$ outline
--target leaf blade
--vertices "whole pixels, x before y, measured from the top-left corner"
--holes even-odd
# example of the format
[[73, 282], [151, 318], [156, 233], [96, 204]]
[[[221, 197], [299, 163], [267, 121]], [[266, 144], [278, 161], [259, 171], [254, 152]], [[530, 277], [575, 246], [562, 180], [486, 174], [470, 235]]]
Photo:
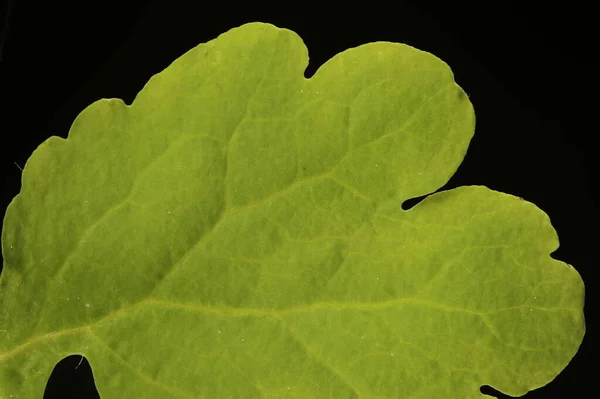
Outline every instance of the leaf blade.
[[101, 397], [142, 396], [150, 398], [223, 397], [348, 397], [481, 397], [479, 386], [488, 384], [515, 395], [548, 383], [572, 359], [584, 335], [583, 283], [575, 270], [548, 256], [559, 244], [548, 217], [531, 203], [475, 185], [433, 194], [408, 212], [400, 208], [401, 201], [437, 190], [448, 181], [464, 157], [475, 127], [472, 106], [445, 63], [427, 53], [396, 43], [372, 43], [343, 52], [324, 64], [310, 80], [302, 75], [308, 60], [307, 51], [297, 34], [265, 24], [247, 24], [190, 51], [148, 82], [130, 107], [119, 100], [100, 100], [78, 115], [66, 140], [51, 138], [40, 146], [25, 166], [22, 191], [9, 206], [4, 221], [2, 244], [5, 266], [0, 279], [0, 325], [10, 327], [0, 337], [0, 396], [19, 395], [40, 396], [53, 364], [71, 353], [85, 354], [92, 365]]

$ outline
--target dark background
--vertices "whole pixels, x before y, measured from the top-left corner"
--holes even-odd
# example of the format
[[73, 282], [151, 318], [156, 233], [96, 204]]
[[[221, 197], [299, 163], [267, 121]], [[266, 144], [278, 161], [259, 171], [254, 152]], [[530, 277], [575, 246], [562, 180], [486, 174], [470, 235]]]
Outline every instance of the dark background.
[[[189, 49], [245, 22], [263, 21], [296, 31], [304, 40], [310, 52], [309, 76], [330, 57], [346, 48], [378, 40], [402, 42], [433, 53], [451, 65], [457, 81], [469, 95], [477, 115], [477, 130], [464, 162], [444, 189], [475, 183], [523, 197], [548, 213], [562, 243], [553, 256], [575, 266], [586, 283], [587, 337], [570, 365], [549, 385], [526, 395], [526, 399], [594, 396], [595, 364], [590, 342], [596, 332], [594, 311], [597, 293], [592, 254], [597, 241], [596, 193], [592, 138], [599, 130], [591, 121], [598, 114], [598, 67], [591, 62], [598, 48], [592, 37], [598, 36], [591, 6], [573, 1], [540, 6], [533, 2], [397, 1], [392, 4], [371, 1], [334, 5], [279, 2], [264, 8], [255, 2], [243, 7], [232, 2], [170, 1], [12, 1], [0, 60], [0, 208], [2, 212], [19, 190], [21, 169], [34, 149], [52, 134], [65, 137], [75, 116], [94, 100], [115, 96], [130, 103], [149, 78]], [[58, 364], [48, 385], [45, 398], [97, 398], [88, 363], [72, 356]], [[482, 392], [506, 398], [487, 387]], [[0, 8], [4, 17], [9, 5]]]

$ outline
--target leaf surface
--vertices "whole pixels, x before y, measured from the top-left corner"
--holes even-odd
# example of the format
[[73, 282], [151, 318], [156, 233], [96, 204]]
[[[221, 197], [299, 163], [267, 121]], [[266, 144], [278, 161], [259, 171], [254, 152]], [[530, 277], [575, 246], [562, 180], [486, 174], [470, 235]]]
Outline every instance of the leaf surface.
[[376, 42], [348, 50], [327, 61], [310, 80], [302, 76], [309, 60], [305, 46], [294, 32], [254, 22], [232, 30], [188, 52], [151, 79], [130, 106], [116, 99], [95, 101], [77, 117], [66, 140], [52, 136], [33, 153], [24, 170], [22, 189], [6, 211], [2, 234], [4, 270], [0, 278], [0, 398], [40, 399], [54, 364], [70, 354], [86, 355], [102, 399], [241, 398], [387, 399], [482, 398], [479, 387], [486, 384], [512, 395], [521, 395], [552, 380], [574, 356], [584, 335], [583, 283], [574, 268], [549, 256], [559, 244], [546, 213], [527, 201], [477, 185], [434, 193], [409, 211], [401, 210], [402, 201], [434, 192], [447, 182], [463, 159], [475, 128], [472, 105], [445, 63], [430, 54], [397, 43]]

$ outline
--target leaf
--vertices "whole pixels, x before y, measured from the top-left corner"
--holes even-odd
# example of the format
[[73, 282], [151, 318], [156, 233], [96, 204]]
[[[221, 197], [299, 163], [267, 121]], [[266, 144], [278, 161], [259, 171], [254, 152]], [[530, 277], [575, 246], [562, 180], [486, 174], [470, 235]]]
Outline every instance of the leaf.
[[575, 354], [584, 336], [583, 281], [573, 267], [549, 257], [559, 244], [547, 215], [530, 202], [477, 185], [434, 193], [409, 211], [401, 210], [402, 201], [434, 192], [447, 182], [462, 160], [474, 131], [473, 108], [446, 64], [429, 54], [401, 44], [376, 42], [345, 51], [324, 64], [310, 80], [302, 76], [308, 60], [306, 48], [296, 33], [254, 22], [232, 30], [188, 52], [150, 80], [131, 105], [113, 99], [94, 102], [77, 117], [66, 140], [52, 136], [33, 153], [24, 170], [22, 188], [5, 213], [2, 242], [5, 269], [0, 279], [0, 398], [41, 398], [53, 365], [70, 354], [82, 354], [90, 361], [101, 398], [370, 398], [481, 398], [480, 386], [486, 384], [513, 396], [551, 382]]

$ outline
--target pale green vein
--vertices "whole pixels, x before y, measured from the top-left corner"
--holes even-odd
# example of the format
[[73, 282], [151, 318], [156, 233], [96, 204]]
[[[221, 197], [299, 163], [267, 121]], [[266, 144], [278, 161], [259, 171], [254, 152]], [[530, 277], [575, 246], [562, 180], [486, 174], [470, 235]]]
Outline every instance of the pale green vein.
[[228, 177], [230, 177], [229, 171], [231, 170], [230, 159], [231, 161], [230, 152], [230, 147], [231, 143], [235, 138], [236, 134], [238, 134], [240, 127], [247, 118], [253, 100], [257, 95], [264, 84], [268, 76], [268, 72], [270, 72], [275, 55], [274, 48], [266, 67], [260, 79], [252, 91], [252, 94], [247, 98], [244, 111], [240, 119], [230, 135], [227, 147], [227, 154], [226, 156], [227, 164], [225, 181], [226, 193], [224, 197], [225, 201], [225, 209], [228, 209], [231, 202], [228, 196], [231, 191], [228, 187], [231, 183], [228, 183]]
[[537, 348], [529, 347], [522, 345], [519, 346], [511, 344], [502, 339], [500, 335], [487, 319], [485, 314], [481, 314], [481, 318], [484, 324], [490, 332], [495, 339], [501, 344], [509, 348], [530, 352], [543, 352], [548, 350], [551, 348]]
[[48, 305], [48, 301], [56, 279], [61, 275], [72, 256], [77, 253], [81, 243], [85, 243], [89, 234], [94, 231], [97, 226], [111, 214], [124, 205], [135, 189], [136, 185], [149, 169], [159, 161], [183, 138], [190, 135], [182, 134], [168, 144], [160, 154], [149, 161], [140, 171], [136, 176], [128, 192], [121, 200], [110, 206], [89, 226], [88, 226], [80, 236], [77, 242], [67, 254], [64, 260], [49, 280], [48, 286], [46, 290], [46, 294], [40, 308], [38, 319], [31, 331], [36, 331], [43, 320], [44, 314]]
[[[353, 148], [351, 152], [346, 155], [348, 155], [361, 149], [364, 147], [373, 145], [384, 140], [385, 138], [390, 137], [396, 135], [400, 133], [405, 133], [409, 136], [409, 133], [405, 131], [406, 126], [414, 120], [422, 111], [426, 109], [426, 106], [438, 96], [444, 93], [448, 90], [452, 88], [456, 88], [455, 84], [451, 84], [446, 86], [442, 86], [433, 94], [428, 98], [408, 117], [406, 119], [397, 129], [386, 133], [379, 136], [375, 139], [371, 141], [362, 144], [357, 147]], [[413, 137], [417, 138], [417, 137], [410, 135]]]
[[94, 334], [92, 330], [89, 330], [89, 335], [102, 345], [109, 354], [116, 358], [119, 362], [123, 364], [142, 380], [146, 383], [156, 387], [167, 392], [172, 395], [188, 399], [193, 399], [194, 397], [188, 393], [178, 390], [172, 387], [167, 386], [151, 378], [145, 374], [139, 369], [123, 358], [111, 348], [108, 344], [104, 342], [101, 338]]
[[350, 185], [349, 183], [341, 181], [340, 179], [335, 177], [331, 175], [327, 177], [355, 196], [367, 202], [371, 203], [375, 203], [376, 201], [368, 197], [355, 188]]
[[254, 315], [262, 317], [274, 317], [278, 319], [284, 317], [290, 313], [323, 310], [377, 310], [395, 306], [412, 305], [428, 307], [444, 311], [459, 312], [481, 316], [502, 311], [517, 310], [523, 308], [544, 311], [560, 311], [577, 312], [577, 309], [565, 307], [544, 307], [529, 305], [522, 305], [496, 309], [484, 312], [436, 303], [431, 301], [423, 300], [413, 297], [367, 303], [339, 302], [327, 302], [323, 301], [282, 309], [241, 308], [231, 307], [206, 306], [173, 302], [148, 298], [135, 304], [110, 313], [99, 319], [86, 325], [49, 333], [44, 335], [39, 335], [21, 344], [10, 351], [0, 354], [0, 360], [8, 358], [30, 346], [47, 340], [51, 340], [66, 335], [84, 332], [89, 329], [115, 319], [120, 316], [147, 306], [162, 306], [174, 309], [183, 309], [206, 313], [225, 314], [233, 316], [241, 316]]
[[[209, 236], [211, 232], [215, 230], [225, 217], [227, 213], [228, 205], [229, 201], [227, 196], [231, 189], [228, 189], [228, 180], [230, 168], [230, 161], [229, 150], [230, 144], [241, 125], [247, 116], [252, 98], [256, 95], [266, 78], [269, 67], [267, 67], [261, 79], [257, 84], [252, 93], [246, 101], [246, 107], [244, 113], [237, 124], [229, 138], [226, 158], [227, 160], [224, 181], [225, 190], [224, 203], [220, 211], [220, 213], [212, 227], [201, 235], [196, 241], [193, 246], [183, 253], [176, 262], [169, 266], [167, 270], [156, 284], [154, 288], [149, 296], [152, 297], [160, 287], [164, 281], [167, 281], [168, 277], [176, 270], [178, 265], [180, 264], [200, 245], [204, 238]], [[269, 65], [273, 62], [273, 54], [269, 64]]]
[[255, 389], [257, 393], [261, 395], [265, 395], [264, 389], [255, 381], [250, 378], [247, 373], [240, 369], [229, 357], [225, 352], [221, 358], [227, 362], [233, 370], [243, 377], [250, 386]]
[[[399, 133], [412, 119], [416, 114], [420, 113], [429, 102], [438, 95], [446, 90], [456, 86], [452, 85], [450, 86], [442, 87], [422, 104], [420, 108], [413, 113], [396, 131], [385, 134], [371, 141], [364, 143], [359, 146], [354, 148], [341, 158], [326, 171], [320, 174], [313, 175], [303, 179], [295, 181], [287, 186], [272, 193], [267, 196], [256, 201], [236, 208], [232, 211], [227, 206], [228, 212], [239, 212], [252, 208], [254, 208], [261, 204], [265, 203], [269, 200], [290, 190], [291, 188], [304, 183], [324, 178], [334, 178], [332, 172], [339, 166], [350, 156], [364, 147], [376, 144], [379, 141], [388, 136]], [[357, 193], [354, 189], [352, 192]]]
[[297, 343], [303, 347], [307, 354], [308, 354], [320, 364], [332, 373], [334, 377], [338, 379], [352, 391], [357, 398], [361, 398], [363, 396], [354, 385], [350, 382], [348, 377], [343, 374], [335, 367], [328, 362], [313, 349], [311, 348], [309, 344], [302, 339], [296, 331], [287, 324], [283, 318], [279, 318], [280, 321], [283, 327], [288, 333]]
[[425, 292], [428, 288], [432, 286], [435, 281], [442, 276], [447, 272], [449, 268], [456, 264], [463, 256], [469, 247], [465, 247], [453, 258], [448, 260], [441, 265], [437, 272], [426, 282], [417, 290], [417, 297], [420, 297], [421, 292]]

